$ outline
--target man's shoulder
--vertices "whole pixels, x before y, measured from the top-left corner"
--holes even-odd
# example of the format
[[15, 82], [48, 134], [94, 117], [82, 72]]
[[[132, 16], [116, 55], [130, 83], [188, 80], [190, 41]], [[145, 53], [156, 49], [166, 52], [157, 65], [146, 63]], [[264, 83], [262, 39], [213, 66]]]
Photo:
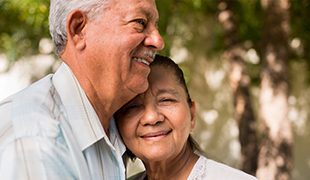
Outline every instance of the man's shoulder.
[[46, 122], [52, 122], [48, 124], [55, 123], [49, 120], [53, 119], [51, 111], [53, 107], [53, 101], [52, 97], [53, 91], [51, 80], [51, 75], [49, 75], [34, 83], [28, 87], [13, 95], [7, 98], [0, 102], [0, 115], [1, 119], [0, 124], [0, 134], [4, 134], [9, 132], [14, 133], [15, 139], [24, 135], [29, 135], [29, 136], [37, 134], [43, 129], [38, 126], [45, 126]]
[[[0, 101], [0, 108], [14, 102], [21, 102], [21, 103], [26, 100], [31, 100], [32, 98], [34, 102], [38, 96], [41, 96], [48, 93], [49, 92], [52, 85], [51, 79], [52, 77], [52, 75], [48, 75], [46, 76], [23, 89], [16, 93], [4, 99], [5, 100]], [[33, 101], [28, 101], [31, 102]]]
[[51, 75], [49, 75], [34, 83], [22, 90], [8, 97], [0, 102], [0, 113], [2, 118], [7, 117], [23, 115], [30, 113], [34, 111], [42, 105], [43, 105], [44, 101], [50, 96], [52, 84], [50, 78], [51, 80]]

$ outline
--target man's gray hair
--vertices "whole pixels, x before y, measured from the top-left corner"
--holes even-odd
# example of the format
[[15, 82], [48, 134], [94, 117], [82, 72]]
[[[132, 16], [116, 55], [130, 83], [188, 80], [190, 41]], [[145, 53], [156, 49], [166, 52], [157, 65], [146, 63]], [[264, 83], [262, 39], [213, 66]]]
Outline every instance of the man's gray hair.
[[56, 54], [59, 55], [61, 54], [65, 47], [67, 42], [66, 23], [66, 19], [68, 15], [71, 11], [76, 9], [87, 13], [88, 17], [88, 18], [92, 19], [97, 13], [101, 6], [109, 0], [50, 0], [49, 28], [50, 32], [50, 33], [55, 45], [56, 49]]

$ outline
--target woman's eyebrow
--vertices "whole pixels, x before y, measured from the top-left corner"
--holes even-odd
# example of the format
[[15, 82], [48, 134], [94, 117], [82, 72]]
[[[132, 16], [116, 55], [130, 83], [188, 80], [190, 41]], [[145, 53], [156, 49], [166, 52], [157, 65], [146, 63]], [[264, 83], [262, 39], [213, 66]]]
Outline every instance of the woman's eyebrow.
[[176, 95], [180, 94], [177, 92], [179, 91], [177, 91], [174, 89], [159, 89], [156, 94], [158, 95], [166, 93]]

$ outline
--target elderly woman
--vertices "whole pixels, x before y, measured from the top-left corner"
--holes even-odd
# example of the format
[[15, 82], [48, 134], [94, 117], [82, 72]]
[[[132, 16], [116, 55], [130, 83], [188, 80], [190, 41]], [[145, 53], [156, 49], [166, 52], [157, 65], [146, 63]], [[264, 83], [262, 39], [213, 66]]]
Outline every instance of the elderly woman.
[[139, 157], [142, 161], [146, 170], [130, 178], [131, 179], [155, 179], [166, 180], [175, 179], [179, 180], [186, 179], [190, 180], [199, 179], [206, 179], [215, 180], [219, 179], [238, 180], [255, 180], [256, 178], [238, 170], [206, 158], [190, 135], [190, 133], [195, 126], [195, 104], [191, 99], [186, 86], [182, 70], [169, 58], [157, 55], [154, 61], [151, 65], [151, 72], [149, 76], [149, 87], [146, 92], [137, 96], [132, 100], [121, 108], [115, 115], [118, 128], [124, 142], [128, 148], [127, 155], [132, 158]]

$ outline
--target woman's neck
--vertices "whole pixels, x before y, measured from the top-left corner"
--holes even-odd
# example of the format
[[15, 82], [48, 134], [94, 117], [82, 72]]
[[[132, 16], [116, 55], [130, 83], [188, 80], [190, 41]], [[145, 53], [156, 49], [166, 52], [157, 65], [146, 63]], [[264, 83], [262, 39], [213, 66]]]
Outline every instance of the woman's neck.
[[147, 177], [148, 180], [156, 180], [171, 179], [186, 180], [199, 157], [193, 151], [190, 147], [189, 145], [185, 145], [185, 146], [182, 150], [177, 156], [172, 159], [168, 159], [164, 161], [149, 162], [145, 162]]

